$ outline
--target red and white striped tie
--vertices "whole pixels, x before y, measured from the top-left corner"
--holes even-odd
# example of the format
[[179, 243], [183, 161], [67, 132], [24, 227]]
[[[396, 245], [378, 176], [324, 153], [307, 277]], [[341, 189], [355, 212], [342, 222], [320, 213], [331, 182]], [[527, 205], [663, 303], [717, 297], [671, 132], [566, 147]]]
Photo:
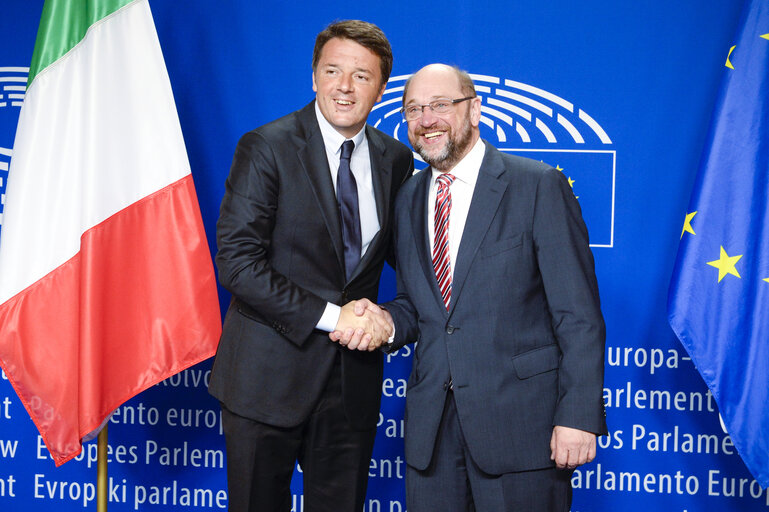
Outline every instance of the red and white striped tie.
[[438, 285], [447, 311], [450, 305], [452, 283], [448, 233], [449, 227], [449, 216], [452, 202], [451, 198], [450, 187], [456, 177], [445, 172], [437, 177], [438, 189], [436, 196], [434, 215], [434, 226], [433, 265]]

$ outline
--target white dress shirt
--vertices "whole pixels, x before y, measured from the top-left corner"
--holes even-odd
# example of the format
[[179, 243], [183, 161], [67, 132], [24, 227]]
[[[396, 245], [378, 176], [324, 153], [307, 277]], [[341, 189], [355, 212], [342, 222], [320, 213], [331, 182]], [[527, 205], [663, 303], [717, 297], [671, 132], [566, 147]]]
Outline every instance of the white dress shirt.
[[[452, 204], [449, 216], [449, 246], [450, 268], [452, 280], [459, 247], [466, 222], [475, 186], [485, 152], [485, 145], [479, 137], [470, 152], [451, 170], [447, 172], [456, 178], [450, 186]], [[435, 200], [437, 193], [437, 177], [443, 173], [431, 168], [431, 180], [428, 199], [428, 230], [431, 258], [435, 235], [434, 231]], [[394, 341], [395, 333], [395, 327], [393, 331], [386, 344], [390, 344]]]
[[[479, 138], [470, 151], [453, 169], [447, 172], [455, 177], [450, 189], [452, 204], [449, 216], [449, 228], [448, 232], [449, 244], [449, 253], [451, 265], [451, 272], [452, 280], [458, 252], [478, 175], [485, 152], [485, 143]], [[435, 200], [437, 193], [437, 178], [442, 172], [432, 169], [432, 173], [428, 201], [428, 230], [431, 256], [435, 235], [434, 223], [435, 207]]]
[[[355, 136], [351, 138], [355, 145], [351, 158], [350, 169], [356, 181], [358, 194], [359, 212], [361, 227], [361, 259], [366, 252], [371, 242], [380, 229], [380, 225], [376, 208], [369, 148], [364, 126]], [[322, 114], [316, 102], [315, 111], [323, 139], [335, 193], [338, 170], [341, 156], [341, 146], [348, 139], [334, 129]], [[329, 332], [335, 329], [342, 309], [334, 304], [328, 303], [315, 328]]]

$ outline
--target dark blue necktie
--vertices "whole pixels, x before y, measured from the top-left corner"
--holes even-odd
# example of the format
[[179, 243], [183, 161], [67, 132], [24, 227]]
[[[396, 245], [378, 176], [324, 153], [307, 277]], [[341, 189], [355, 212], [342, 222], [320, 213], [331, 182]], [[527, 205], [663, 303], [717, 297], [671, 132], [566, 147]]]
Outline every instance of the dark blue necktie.
[[358, 196], [356, 181], [350, 169], [350, 161], [355, 143], [351, 140], [346, 140], [342, 145], [340, 163], [337, 178], [337, 198], [340, 208], [344, 249], [346, 279], [349, 280], [360, 259], [361, 253], [361, 233]]

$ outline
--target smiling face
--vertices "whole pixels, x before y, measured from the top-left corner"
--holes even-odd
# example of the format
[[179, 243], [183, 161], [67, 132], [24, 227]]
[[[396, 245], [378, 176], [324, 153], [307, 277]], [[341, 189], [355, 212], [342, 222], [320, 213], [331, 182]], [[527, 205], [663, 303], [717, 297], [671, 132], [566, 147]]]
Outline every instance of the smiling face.
[[386, 84], [382, 83], [379, 57], [367, 48], [349, 39], [332, 38], [323, 46], [317, 65], [313, 73], [313, 89], [316, 93], [316, 100], [322, 114], [335, 129], [346, 138], [351, 138], [361, 130], [374, 104], [381, 99]]
[[[448, 113], [437, 115], [428, 107], [424, 107], [422, 117], [408, 122], [408, 135], [410, 143], [425, 161], [439, 171], [448, 172], [468, 153], [479, 137], [480, 101], [478, 97], [454, 105]], [[417, 72], [410, 81], [404, 101], [404, 106], [423, 105], [436, 100], [443, 99], [453, 100], [467, 96], [462, 90], [456, 71], [452, 67], [441, 65], [430, 65]]]

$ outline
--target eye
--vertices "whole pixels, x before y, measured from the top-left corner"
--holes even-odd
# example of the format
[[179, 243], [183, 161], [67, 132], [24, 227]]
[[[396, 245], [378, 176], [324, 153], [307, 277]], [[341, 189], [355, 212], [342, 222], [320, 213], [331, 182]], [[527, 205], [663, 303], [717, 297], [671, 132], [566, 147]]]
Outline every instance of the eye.
[[448, 109], [450, 107], [451, 103], [447, 101], [436, 101], [431, 104], [431, 106], [434, 110], [439, 111], [444, 111]]
[[408, 106], [405, 111], [407, 115], [412, 116], [410, 115], [415, 115], [416, 113], [421, 111], [421, 107], [415, 106]]
[[356, 80], [363, 81], [368, 81], [369, 79], [369, 77], [367, 75], [363, 74], [356, 74], [355, 77]]

